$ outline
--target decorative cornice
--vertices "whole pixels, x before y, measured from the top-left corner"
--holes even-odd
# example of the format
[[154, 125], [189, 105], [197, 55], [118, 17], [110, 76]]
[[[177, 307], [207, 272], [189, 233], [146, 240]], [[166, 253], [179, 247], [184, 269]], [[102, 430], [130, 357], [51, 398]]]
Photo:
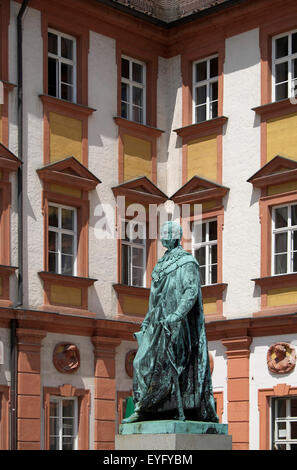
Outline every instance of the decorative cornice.
[[226, 195], [229, 190], [229, 188], [207, 179], [197, 176], [194, 176], [177, 191], [169, 199], [173, 200], [175, 204], [192, 203], [201, 203], [205, 201], [222, 198]]
[[261, 188], [270, 185], [285, 183], [291, 181], [297, 180], [297, 161], [283, 156], [277, 155], [246, 181], [254, 185], [253, 186]]
[[289, 285], [292, 284], [296, 285], [297, 283], [297, 273], [294, 273], [290, 274], [283, 274], [251, 279], [253, 281], [258, 285], [262, 287], [275, 288], [280, 287], [284, 287]]
[[134, 131], [145, 136], [152, 137], [160, 137], [165, 131], [159, 129], [154, 127], [143, 124], [128, 120], [118, 116], [114, 117], [114, 119], [115, 123], [120, 127], [131, 131]]
[[18, 168], [22, 163], [8, 148], [1, 143], [0, 144], [0, 169], [4, 169], [10, 171], [16, 171]]
[[264, 121], [275, 118], [276, 117], [280, 117], [284, 115], [289, 114], [297, 113], [297, 106], [291, 103], [290, 99], [286, 99], [279, 101], [273, 102], [253, 108], [252, 109], [255, 113], [261, 116], [261, 120]]
[[227, 287], [229, 285], [226, 283], [220, 283], [216, 284], [206, 285], [201, 287], [203, 298], [214, 297], [221, 297], [222, 294]]
[[80, 113], [88, 116], [89, 115], [90, 115], [97, 110], [96, 109], [80, 104], [61, 99], [49, 95], [43, 94], [38, 95], [43, 103], [43, 104], [50, 105], [61, 108], [62, 109], [66, 109], [70, 112]]
[[58, 283], [62, 285], [68, 285], [80, 287], [89, 287], [94, 284], [97, 280], [97, 279], [83, 277], [66, 275], [59, 274], [43, 271], [38, 273], [40, 277], [43, 281], [52, 282]]
[[113, 284], [113, 287], [118, 294], [124, 294], [137, 296], [144, 297], [149, 297], [150, 293], [150, 289], [148, 288], [142, 287], [130, 286], [122, 284]]
[[154, 183], [145, 176], [131, 180], [127, 181], [119, 185], [112, 188], [112, 190], [115, 196], [121, 195], [138, 202], [149, 203], [162, 203], [169, 199], [166, 194], [161, 191]]
[[196, 138], [201, 135], [205, 135], [207, 132], [217, 134], [221, 133], [223, 125], [227, 122], [228, 118], [224, 116], [221, 116], [216, 118], [205, 121], [199, 123], [193, 124], [180, 128], [174, 130], [177, 134], [179, 136], [183, 138]]

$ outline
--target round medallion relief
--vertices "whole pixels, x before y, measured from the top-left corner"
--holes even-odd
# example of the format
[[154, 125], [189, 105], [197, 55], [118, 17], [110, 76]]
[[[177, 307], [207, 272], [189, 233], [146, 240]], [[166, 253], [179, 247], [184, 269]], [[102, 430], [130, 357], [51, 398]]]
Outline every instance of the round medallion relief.
[[137, 350], [131, 350], [126, 354], [125, 363], [125, 368], [126, 372], [129, 377], [133, 378], [133, 361], [135, 357]]
[[78, 348], [75, 344], [67, 343], [58, 343], [55, 347], [53, 353], [53, 363], [55, 367], [59, 372], [64, 373], [73, 373], [79, 368], [80, 364], [80, 356]]
[[268, 368], [272, 373], [279, 374], [284, 374], [290, 372], [294, 369], [296, 362], [296, 353], [295, 348], [291, 345], [287, 343], [283, 342], [279, 342], [274, 344], [269, 347], [267, 354], [267, 364]]

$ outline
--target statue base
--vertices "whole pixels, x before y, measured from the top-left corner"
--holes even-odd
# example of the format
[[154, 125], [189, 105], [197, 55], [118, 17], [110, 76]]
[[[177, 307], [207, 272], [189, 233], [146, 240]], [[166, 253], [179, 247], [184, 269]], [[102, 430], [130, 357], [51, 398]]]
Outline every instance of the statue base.
[[217, 423], [189, 421], [161, 420], [157, 421], [145, 421], [133, 423], [120, 424], [120, 434], [115, 436], [115, 446], [116, 450], [211, 450], [232, 450], [232, 437], [228, 434], [228, 425]]

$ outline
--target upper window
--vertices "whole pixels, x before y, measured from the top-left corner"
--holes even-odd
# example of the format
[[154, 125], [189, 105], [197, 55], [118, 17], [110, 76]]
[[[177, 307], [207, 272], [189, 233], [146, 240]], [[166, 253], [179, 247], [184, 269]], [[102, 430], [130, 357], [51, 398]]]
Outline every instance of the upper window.
[[51, 203], [48, 208], [48, 262], [49, 272], [53, 272], [58, 274], [62, 274], [75, 276], [77, 270], [76, 266], [77, 242], [77, 216], [76, 209], [66, 206], [57, 205]]
[[56, 396], [51, 396], [50, 401], [50, 450], [77, 450], [78, 421], [77, 402], [77, 398], [67, 398]]
[[297, 205], [290, 205], [273, 208], [272, 213], [272, 271], [273, 275], [291, 273], [297, 272]]
[[131, 221], [122, 221], [122, 283], [126, 285], [140, 287], [145, 287], [146, 283], [145, 281], [146, 271], [146, 254], [145, 231], [145, 224]]
[[145, 123], [145, 118], [146, 112], [145, 108], [146, 94], [146, 67], [144, 63], [128, 57], [123, 56], [121, 60], [121, 117], [140, 123]]
[[295, 96], [295, 92], [297, 83], [297, 32], [293, 32], [273, 38], [272, 46], [273, 58], [272, 62], [273, 80], [273, 101], [277, 101]]
[[273, 407], [272, 408], [273, 423], [272, 438], [272, 448], [279, 450], [297, 450], [297, 397], [293, 397], [291, 398], [278, 398], [272, 400]]
[[198, 225], [194, 224], [192, 248], [192, 252], [199, 263], [200, 267], [200, 277], [201, 285], [209, 285], [217, 283], [217, 220], [212, 220], [202, 223], [202, 229], [201, 240], [199, 240], [199, 234]]
[[193, 63], [193, 122], [197, 123], [218, 117], [218, 57], [216, 56], [204, 60], [198, 61]]
[[73, 102], [76, 102], [76, 39], [73, 37], [51, 29], [48, 29], [48, 94], [52, 96]]

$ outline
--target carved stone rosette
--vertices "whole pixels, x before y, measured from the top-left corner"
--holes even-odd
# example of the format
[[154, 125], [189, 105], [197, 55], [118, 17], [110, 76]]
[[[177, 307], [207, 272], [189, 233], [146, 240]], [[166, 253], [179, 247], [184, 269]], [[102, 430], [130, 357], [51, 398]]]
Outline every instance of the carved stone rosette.
[[283, 342], [279, 342], [270, 346], [267, 353], [267, 364], [269, 371], [275, 374], [285, 374], [291, 372], [295, 368], [296, 360], [296, 353], [295, 348], [291, 345], [287, 343]]
[[68, 343], [62, 342], [64, 343], [58, 343], [55, 347], [53, 353], [53, 363], [55, 367], [59, 372], [64, 373], [73, 373], [79, 368], [80, 364], [80, 355], [79, 350], [75, 344]]

